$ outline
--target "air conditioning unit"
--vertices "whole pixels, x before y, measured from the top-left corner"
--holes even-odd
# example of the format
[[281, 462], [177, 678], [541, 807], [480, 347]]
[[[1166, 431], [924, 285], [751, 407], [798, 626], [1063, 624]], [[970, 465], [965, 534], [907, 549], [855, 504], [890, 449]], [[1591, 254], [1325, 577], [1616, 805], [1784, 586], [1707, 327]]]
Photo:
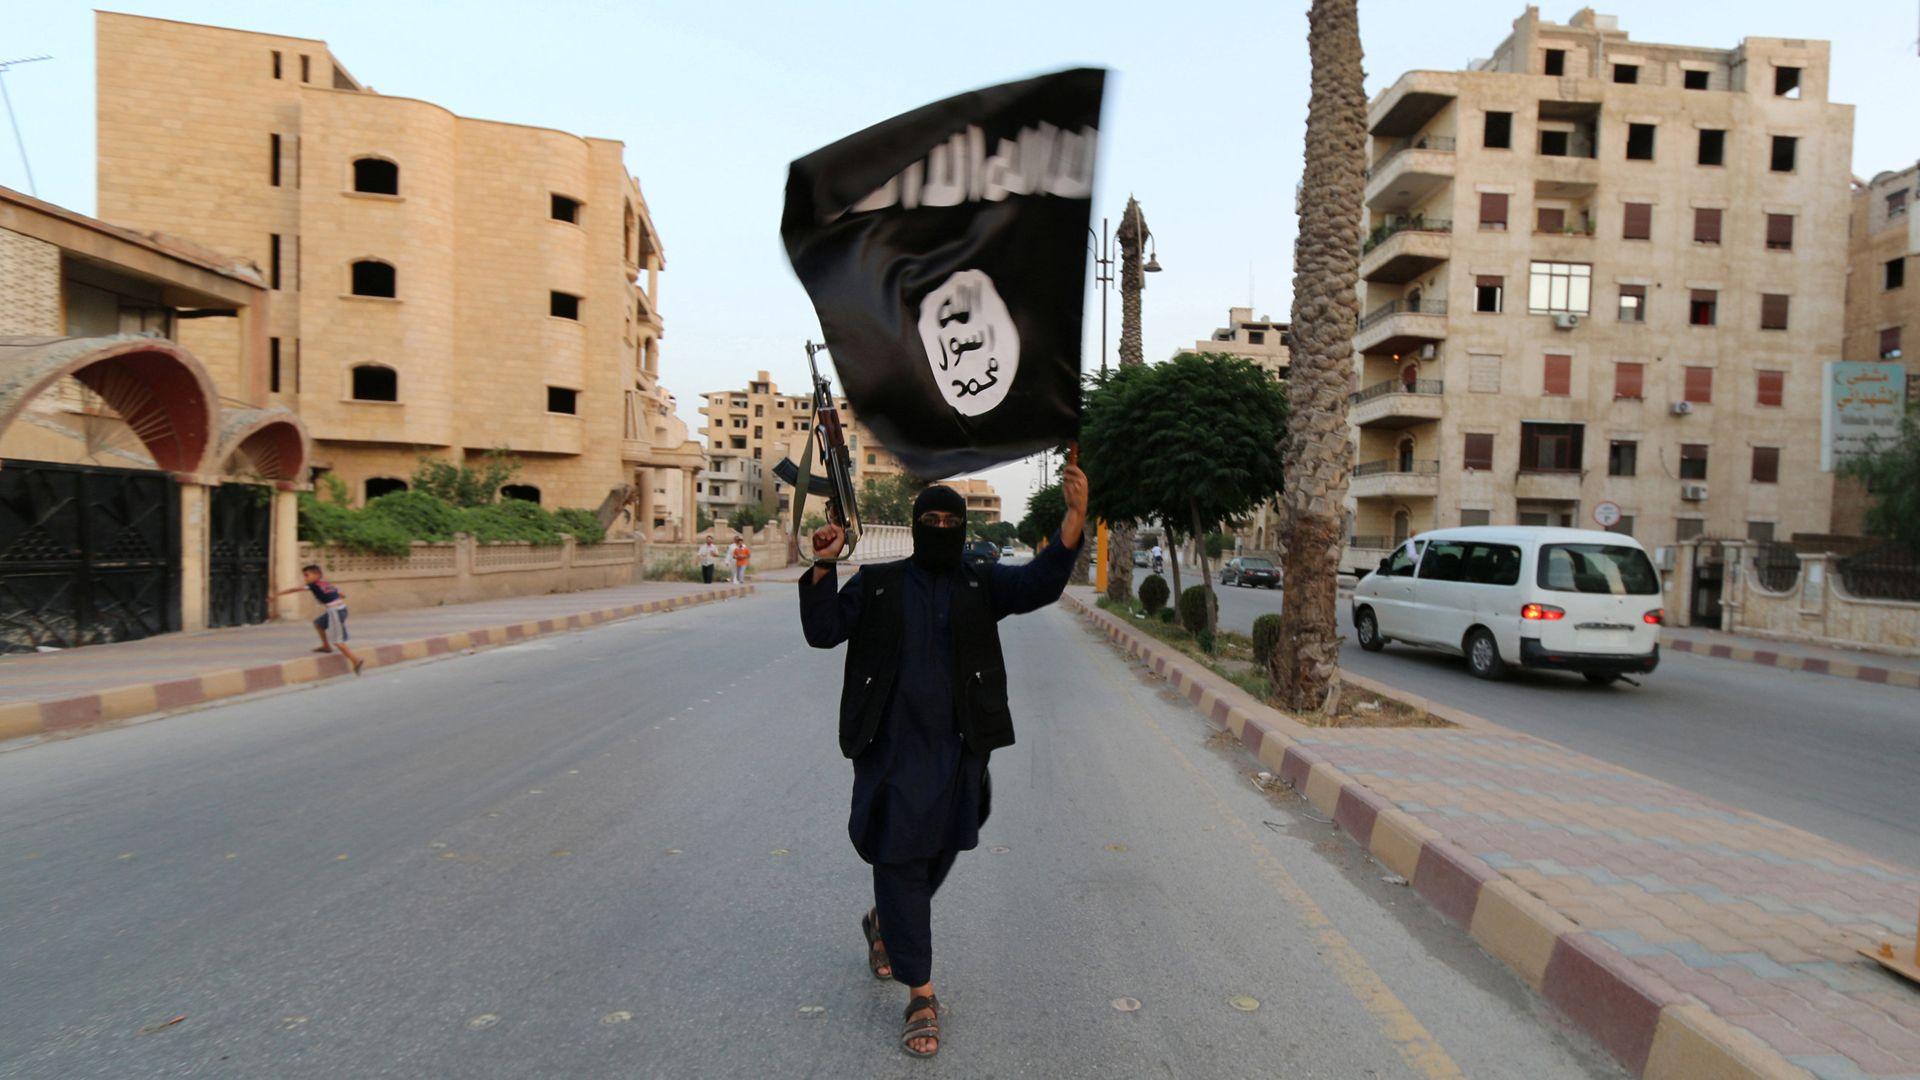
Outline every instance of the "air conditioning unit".
[[1693, 403], [1686, 400], [1672, 402], [1671, 409], [1671, 413], [1676, 416], [1683, 416], [1690, 415], [1694, 410]]
[[1708, 493], [1707, 485], [1702, 484], [1684, 484], [1681, 488], [1681, 497], [1683, 501], [1698, 502], [1706, 500]]
[[1558, 313], [1553, 316], [1553, 321], [1555, 328], [1563, 330], [1570, 330], [1578, 327], [1580, 323], [1580, 316], [1573, 313]]

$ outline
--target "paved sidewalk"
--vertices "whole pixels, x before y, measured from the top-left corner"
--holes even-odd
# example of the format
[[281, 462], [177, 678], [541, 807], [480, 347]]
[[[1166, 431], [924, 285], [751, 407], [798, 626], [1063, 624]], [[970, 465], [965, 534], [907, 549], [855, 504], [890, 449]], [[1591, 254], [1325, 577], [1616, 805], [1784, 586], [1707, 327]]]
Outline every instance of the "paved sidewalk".
[[1706, 629], [1669, 627], [1662, 630], [1662, 645], [1670, 650], [1869, 682], [1920, 688], [1920, 658], [1879, 652], [1749, 636]]
[[1075, 605], [1110, 637], [1163, 675], [1424, 897], [1535, 986], [1546, 999], [1638, 1075], [1653, 1077], [1814, 1076], [1827, 1080], [1920, 1076], [1920, 991], [1857, 954], [1856, 948], [1912, 935], [1920, 908], [1920, 870], [1882, 863], [1850, 848], [1484, 721], [1461, 729], [1310, 729], [1260, 704], [1181, 654], [1084, 603]]
[[[169, 635], [58, 652], [0, 655], [0, 740], [132, 717], [255, 691], [347, 674], [347, 664], [338, 654], [313, 654], [317, 639], [308, 618], [298, 618], [253, 626]], [[372, 668], [677, 607], [746, 595], [753, 586], [652, 581], [607, 589], [533, 596], [350, 616], [351, 646]]]

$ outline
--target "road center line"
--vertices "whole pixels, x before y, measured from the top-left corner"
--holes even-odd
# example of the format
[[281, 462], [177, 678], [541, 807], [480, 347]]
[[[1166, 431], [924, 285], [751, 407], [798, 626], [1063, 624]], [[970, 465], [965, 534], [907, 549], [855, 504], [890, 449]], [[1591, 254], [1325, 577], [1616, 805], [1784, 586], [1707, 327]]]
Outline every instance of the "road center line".
[[[1324, 911], [1256, 835], [1249, 824], [1229, 807], [1213, 784], [1169, 736], [1141, 704], [1133, 686], [1120, 681], [1122, 693], [1133, 710], [1199, 784], [1217, 814], [1249, 848], [1264, 879], [1279, 893], [1320, 945], [1322, 958], [1374, 1019], [1384, 1037], [1393, 1044], [1402, 1058], [1421, 1075], [1433, 1080], [1464, 1077], [1463, 1071], [1407, 1006], [1389, 988]], [[1080, 648], [1094, 654], [1095, 646], [1076, 634]]]

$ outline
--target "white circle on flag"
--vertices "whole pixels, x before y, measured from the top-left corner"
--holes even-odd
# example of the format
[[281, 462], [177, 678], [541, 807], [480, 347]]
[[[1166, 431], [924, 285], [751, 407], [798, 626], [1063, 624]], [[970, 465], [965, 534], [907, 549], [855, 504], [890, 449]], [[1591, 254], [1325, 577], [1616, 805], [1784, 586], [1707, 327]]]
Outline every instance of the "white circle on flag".
[[1622, 518], [1621, 508], [1615, 503], [1611, 501], [1602, 501], [1595, 506], [1592, 515], [1594, 520], [1603, 528], [1610, 528], [1619, 523]]
[[930, 370], [944, 400], [961, 415], [974, 416], [991, 411], [1005, 399], [1018, 368], [1020, 343], [1016, 325], [989, 275], [972, 269], [955, 272], [921, 301], [918, 323]]

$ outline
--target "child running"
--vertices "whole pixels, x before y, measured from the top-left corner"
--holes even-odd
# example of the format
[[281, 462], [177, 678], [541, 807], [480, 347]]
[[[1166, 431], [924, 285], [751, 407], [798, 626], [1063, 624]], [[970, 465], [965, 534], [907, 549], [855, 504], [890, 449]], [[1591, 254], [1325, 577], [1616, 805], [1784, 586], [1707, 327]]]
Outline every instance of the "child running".
[[314, 619], [313, 624], [322, 643], [313, 652], [324, 653], [337, 650], [350, 662], [352, 672], [358, 676], [365, 662], [353, 653], [345, 643], [349, 637], [347, 626], [348, 610], [342, 593], [323, 578], [319, 565], [309, 564], [303, 568], [305, 585], [282, 591], [275, 595], [288, 595], [308, 590], [323, 607], [322, 614]]

